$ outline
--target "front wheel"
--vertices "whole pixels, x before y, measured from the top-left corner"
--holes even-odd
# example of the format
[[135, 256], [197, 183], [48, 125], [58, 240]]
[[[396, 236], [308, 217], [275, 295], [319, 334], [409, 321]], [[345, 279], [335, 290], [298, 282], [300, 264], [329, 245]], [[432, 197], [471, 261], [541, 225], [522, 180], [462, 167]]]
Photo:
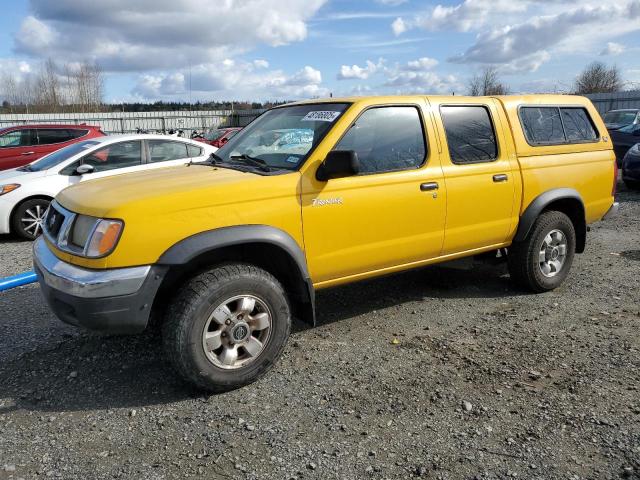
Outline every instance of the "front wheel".
[[231, 390], [254, 382], [268, 371], [279, 357], [288, 339], [291, 323], [291, 312], [286, 294], [280, 283], [269, 273], [252, 265], [237, 263], [222, 265], [192, 278], [180, 291], [170, 305], [163, 327], [163, 341], [165, 350], [178, 373], [187, 381], [202, 389], [214, 392]]
[[24, 239], [33, 240], [41, 234], [44, 223], [45, 213], [50, 205], [50, 200], [40, 198], [36, 198], [25, 201], [14, 210], [11, 220], [13, 232]]
[[556, 288], [566, 279], [572, 264], [575, 253], [576, 239], [575, 230], [572, 222], [564, 213], [556, 211], [548, 211], [541, 214], [534, 224], [526, 240], [515, 243], [508, 249], [508, 264], [511, 277], [518, 285], [538, 293], [552, 290]]

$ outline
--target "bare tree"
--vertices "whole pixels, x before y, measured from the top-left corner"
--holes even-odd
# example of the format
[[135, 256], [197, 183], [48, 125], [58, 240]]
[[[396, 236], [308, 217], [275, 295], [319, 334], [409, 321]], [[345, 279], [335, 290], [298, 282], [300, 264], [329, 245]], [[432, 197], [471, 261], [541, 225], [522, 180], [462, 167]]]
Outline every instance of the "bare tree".
[[4, 71], [0, 80], [0, 89], [3, 93], [5, 101], [10, 112], [10, 113], [14, 113], [14, 107], [20, 104], [19, 87], [14, 76], [12, 72]]
[[508, 86], [500, 81], [496, 67], [486, 67], [478, 74], [471, 78], [468, 85], [469, 95], [474, 96], [478, 96], [487, 95], [491, 96], [496, 95], [504, 95], [508, 93]]
[[72, 70], [68, 65], [65, 68], [67, 79], [68, 87], [70, 91], [70, 103], [80, 110], [85, 112], [94, 111], [99, 111], [103, 101], [104, 93], [104, 81], [101, 68], [96, 64], [92, 64], [84, 61]]
[[608, 67], [602, 62], [595, 61], [587, 66], [580, 74], [577, 78], [575, 84], [575, 92], [578, 94], [601, 93], [607, 93], [616, 92], [622, 90], [624, 83], [622, 79], [621, 73], [617, 66]]

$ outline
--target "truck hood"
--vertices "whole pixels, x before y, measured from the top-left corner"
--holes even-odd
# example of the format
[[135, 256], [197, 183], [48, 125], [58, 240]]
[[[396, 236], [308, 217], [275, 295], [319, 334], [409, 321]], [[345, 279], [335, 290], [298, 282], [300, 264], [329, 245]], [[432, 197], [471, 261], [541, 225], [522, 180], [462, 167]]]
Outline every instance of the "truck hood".
[[126, 218], [126, 210], [142, 209], [149, 214], [168, 214], [185, 210], [260, 199], [275, 196], [269, 187], [278, 176], [266, 176], [219, 167], [214, 167], [207, 165], [184, 165], [113, 176], [82, 182], [64, 190], [55, 198], [61, 205], [74, 212], [104, 218]]

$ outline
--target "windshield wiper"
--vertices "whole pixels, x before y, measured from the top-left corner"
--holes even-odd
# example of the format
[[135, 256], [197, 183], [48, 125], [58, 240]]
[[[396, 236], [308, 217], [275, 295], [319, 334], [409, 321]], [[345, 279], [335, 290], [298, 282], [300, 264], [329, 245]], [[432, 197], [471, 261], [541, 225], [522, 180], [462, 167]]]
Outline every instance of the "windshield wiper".
[[221, 163], [225, 162], [224, 161], [220, 156], [214, 153], [211, 153], [208, 159], [203, 161], [197, 162], [193, 162], [193, 158], [189, 163], [188, 161], [187, 166], [196, 165], [209, 165], [216, 166]]
[[245, 154], [240, 155], [232, 155], [229, 159], [238, 159], [246, 161], [250, 165], [256, 167], [262, 171], [266, 172], [270, 172], [272, 169], [265, 161], [259, 158], [250, 156]]

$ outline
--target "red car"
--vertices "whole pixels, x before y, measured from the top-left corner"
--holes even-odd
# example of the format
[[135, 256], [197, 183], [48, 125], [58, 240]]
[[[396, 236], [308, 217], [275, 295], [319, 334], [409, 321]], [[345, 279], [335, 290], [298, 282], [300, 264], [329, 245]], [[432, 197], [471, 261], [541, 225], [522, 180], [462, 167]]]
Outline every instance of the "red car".
[[226, 144], [228, 141], [230, 139], [239, 132], [243, 128], [235, 127], [226, 128], [212, 129], [205, 133], [204, 138], [194, 138], [194, 140], [202, 141], [218, 148], [219, 148]]
[[52, 152], [71, 144], [91, 138], [105, 135], [99, 126], [79, 125], [56, 125], [21, 125], [0, 129], [0, 171], [14, 168], [26, 165]]

